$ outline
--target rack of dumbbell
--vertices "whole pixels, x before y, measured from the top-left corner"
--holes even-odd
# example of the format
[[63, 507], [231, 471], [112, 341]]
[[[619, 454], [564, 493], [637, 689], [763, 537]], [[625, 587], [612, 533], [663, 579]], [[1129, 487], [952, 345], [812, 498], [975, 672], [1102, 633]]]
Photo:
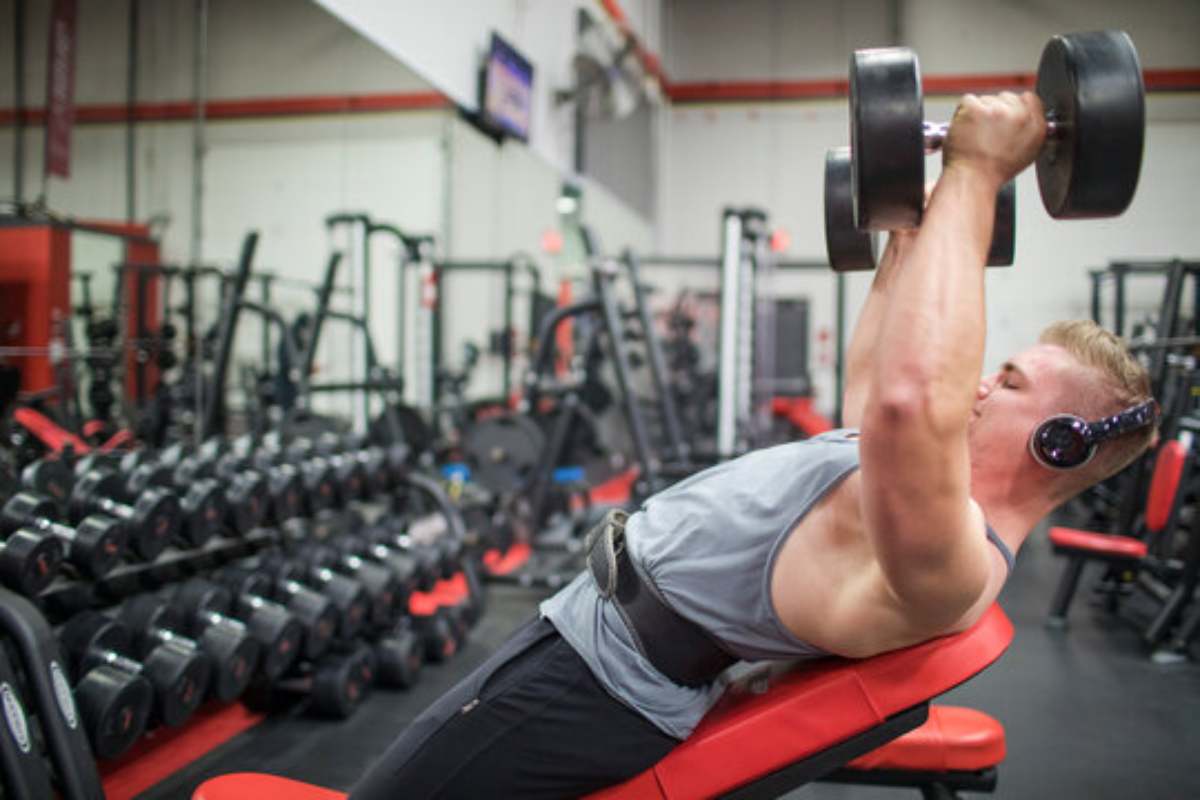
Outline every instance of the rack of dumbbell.
[[86, 791], [101, 763], [137, 754], [130, 749], [165, 730], [184, 728], [198, 711], [238, 703], [252, 712], [303, 711], [341, 719], [353, 713], [373, 687], [407, 688], [417, 681], [423, 664], [453, 657], [485, 607], [467, 523], [439, 481], [411, 469], [406, 448], [370, 446], [352, 437], [325, 434], [312, 439], [211, 439], [200, 446], [74, 455], [67, 451], [0, 475], [0, 700], [7, 725], [0, 735], [5, 797], [39, 796], [49, 756], [55, 783], [67, 798], [101, 796]]

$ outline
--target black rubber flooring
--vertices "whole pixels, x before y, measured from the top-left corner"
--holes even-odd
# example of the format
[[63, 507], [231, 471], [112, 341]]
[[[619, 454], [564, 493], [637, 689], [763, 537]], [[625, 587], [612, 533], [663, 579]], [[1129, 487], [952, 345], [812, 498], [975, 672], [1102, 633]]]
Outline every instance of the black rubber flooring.
[[[1001, 603], [1016, 626], [1013, 646], [995, 666], [941, 700], [985, 710], [1005, 724], [1009, 754], [1000, 771], [996, 798], [1076, 798], [1126, 800], [1137, 798], [1200, 798], [1200, 666], [1189, 664], [1165, 667], [1150, 663], [1133, 626], [1088, 604], [1088, 575], [1072, 612], [1072, 628], [1064, 633], [1046, 630], [1042, 624], [1061, 565], [1051, 554], [1044, 535], [1039, 533], [1025, 546]], [[332, 722], [297, 715], [274, 718], [243, 734], [142, 795], [143, 800], [189, 797], [192, 789], [208, 776], [243, 770], [275, 773], [335, 788], [348, 788], [390, 741], [424, 707], [477, 664], [533, 611], [540, 594], [511, 587], [492, 587], [489, 611], [474, 631], [469, 644], [451, 664], [426, 667], [420, 686], [408, 693], [377, 690], [350, 721]], [[794, 791], [788, 798], [860, 798], [864, 800], [917, 796], [915, 791], [817, 784]], [[1131, 617], [1139, 610], [1135, 602], [1124, 616]]]

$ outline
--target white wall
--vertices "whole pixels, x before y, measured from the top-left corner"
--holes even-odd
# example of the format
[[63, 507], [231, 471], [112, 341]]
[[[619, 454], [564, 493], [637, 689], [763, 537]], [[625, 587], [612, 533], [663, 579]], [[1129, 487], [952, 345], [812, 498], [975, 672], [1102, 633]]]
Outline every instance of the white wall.
[[[1017, 263], [1012, 269], [990, 271], [988, 285], [989, 334], [987, 364], [992, 365], [1035, 339], [1040, 328], [1055, 318], [1089, 315], [1087, 270], [1118, 258], [1157, 258], [1200, 255], [1200, 232], [1195, 224], [1194, 188], [1200, 180], [1200, 98], [1195, 95], [1153, 95], [1149, 98], [1147, 139], [1140, 189], [1128, 214], [1115, 220], [1059, 223], [1042, 211], [1032, 170], [1018, 181]], [[668, 113], [661, 179], [660, 233], [664, 251], [676, 253], [716, 253], [721, 208], [728, 205], [756, 204], [769, 210], [773, 225], [789, 230], [794, 243], [786, 257], [823, 259], [822, 172], [825, 149], [848, 143], [847, 101], [843, 99], [769, 104], [679, 105]], [[713, 80], [800, 80], [843, 75], [852, 48], [889, 42], [887, 2], [795, 3], [754, 0], [729, 5], [705, 0], [678, 0], [667, 11], [667, 70], [673, 82]], [[1147, 67], [1194, 67], [1200, 63], [1200, 4], [1165, 1], [1131, 6], [1115, 2], [1029, 3], [961, 3], [915, 0], [901, 3], [900, 32], [917, 49], [926, 75], [1031, 70], [1049, 32], [1123, 25], [1130, 30]], [[831, 277], [781, 277], [780, 290], [809, 293], [813, 301], [813, 335], [833, 325]], [[1137, 283], [1131, 298], [1136, 309], [1154, 310], [1160, 285], [1147, 279]], [[832, 374], [813, 363], [822, 408], [833, 408]], [[849, 304], [853, 317], [865, 294], [870, 276], [851, 276]], [[948, 120], [953, 102], [933, 97], [926, 102], [927, 117]], [[938, 159], [929, 159], [928, 170], [938, 170]]]
[[[437, 234], [441, 256], [502, 259], [517, 250], [537, 250], [542, 232], [558, 224], [555, 206], [563, 171], [519, 143], [497, 147], [446, 110], [208, 122], [206, 129], [202, 246], [203, 259], [231, 267], [247, 230], [261, 231], [256, 267], [294, 278], [318, 280], [331, 248], [344, 242], [329, 236], [322, 221], [334, 210], [363, 211], [410, 231]], [[207, 88], [210, 100], [287, 96], [429, 91], [433, 88], [406, 66], [308, 0], [210, 0]], [[137, 217], [169, 217], [163, 236], [164, 258], [179, 263], [189, 258], [193, 135], [189, 122], [137, 124]], [[125, 214], [125, 126], [88, 123], [74, 127], [71, 179], [50, 181], [45, 199], [55, 213], [120, 220]], [[158, 0], [141, 4], [138, 92], [139, 102], [188, 101], [192, 95], [193, 3], [189, 0]], [[76, 103], [124, 104], [126, 88], [126, 4], [109, 0], [80, 0]], [[454, 279], [447, 287], [447, 357], [454, 361], [465, 338], [483, 342], [487, 330], [500, 327], [499, 287]], [[395, 363], [398, 320], [393, 244], [381, 238], [373, 251], [372, 318], [376, 342], [384, 362]], [[651, 227], [598, 186], [588, 186], [586, 208], [608, 242], [649, 246]], [[26, 106], [42, 106], [49, 0], [28, 2]], [[320, 380], [346, 378], [351, 360], [349, 337], [334, 328], [319, 357]], [[42, 127], [25, 133], [25, 197], [32, 200], [41, 190]], [[312, 304], [308, 292], [278, 288], [273, 301], [289, 317]], [[257, 363], [260, 339], [257, 322], [247, 321], [237, 351], [244, 363]], [[11, 192], [11, 130], [0, 132], [0, 197]], [[0, 106], [12, 106], [12, 58], [0, 58]], [[627, 4], [635, 25], [657, 24], [652, 14], [658, 3]], [[500, 380], [494, 365], [486, 365], [473, 391], [495, 392]], [[572, 41], [541, 30], [547, 21], [529, 17], [528, 34]], [[415, 358], [415, 324], [409, 313], [408, 360]], [[547, 284], [552, 290], [560, 269], [547, 258]], [[12, 19], [12, 0], [0, 0], [0, 19]], [[339, 283], [349, 287], [360, 278], [343, 268]], [[211, 322], [217, 310], [212, 295], [205, 310]]]
[[[431, 4], [422, 0], [394, 0], [384, 3], [368, 0], [315, 0], [360, 33], [409, 66], [463, 108], [476, 111], [478, 71], [494, 30], [510, 42], [534, 64], [534, 92], [530, 147], [562, 172], [571, 169], [572, 115], [569, 106], [557, 107], [552, 94], [573, 84], [571, 60], [575, 50], [577, 10], [587, 8], [597, 20], [608, 20], [598, 5], [590, 0], [456, 0], [452, 3]], [[659, 50], [661, 0], [625, 0], [630, 24], [651, 51]]]
[[[230, 267], [248, 229], [262, 232], [255, 268], [305, 280], [319, 279], [332, 244], [324, 226], [325, 216], [337, 210], [363, 211], [413, 230], [440, 232], [444, 224], [444, 111], [211, 121], [206, 125], [202, 251], [203, 259]], [[211, 0], [209, 21], [208, 90], [210, 100], [280, 96], [429, 91], [429, 85], [315, 5], [294, 0]], [[189, 258], [193, 133], [188, 121], [137, 125], [137, 217], [169, 217], [162, 241], [165, 260], [181, 263]], [[57, 213], [94, 218], [125, 218], [125, 126], [89, 123], [74, 128], [71, 179], [49, 181], [46, 204]], [[188, 0], [160, 0], [141, 4], [139, 92], [140, 102], [185, 101], [192, 99], [192, 3]], [[125, 102], [126, 4], [100, 0], [80, 0], [76, 101], [80, 104]], [[30, 2], [27, 24], [27, 105], [41, 106], [44, 94], [45, 34], [50, 2]], [[391, 292], [379, 292], [373, 307], [375, 333], [383, 359], [394, 362], [396, 309]], [[348, 378], [349, 336], [332, 334], [319, 354], [320, 380]], [[25, 197], [31, 200], [41, 189], [42, 127], [26, 130]], [[309, 292], [278, 288], [274, 303], [289, 317], [313, 304]], [[258, 363], [259, 326], [248, 318], [238, 344], [238, 357], [247, 363]], [[11, 57], [0, 59], [0, 104], [12, 105]], [[11, 193], [11, 158], [0, 159], [0, 194]], [[0, 152], [11, 153], [12, 133], [0, 132]], [[212, 294], [202, 310], [210, 323], [217, 313]], [[11, 19], [11, 0], [0, 0], [0, 18]], [[340, 283], [351, 285], [358, 277], [343, 272]]]

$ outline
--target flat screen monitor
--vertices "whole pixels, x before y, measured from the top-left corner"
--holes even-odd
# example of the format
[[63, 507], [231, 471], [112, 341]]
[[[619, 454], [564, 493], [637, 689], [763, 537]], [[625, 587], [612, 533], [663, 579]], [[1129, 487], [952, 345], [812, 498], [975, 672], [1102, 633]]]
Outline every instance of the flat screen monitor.
[[502, 134], [514, 137], [524, 142], [528, 141], [532, 112], [533, 65], [500, 36], [493, 32], [489, 51], [484, 64], [482, 82], [481, 114], [484, 124]]

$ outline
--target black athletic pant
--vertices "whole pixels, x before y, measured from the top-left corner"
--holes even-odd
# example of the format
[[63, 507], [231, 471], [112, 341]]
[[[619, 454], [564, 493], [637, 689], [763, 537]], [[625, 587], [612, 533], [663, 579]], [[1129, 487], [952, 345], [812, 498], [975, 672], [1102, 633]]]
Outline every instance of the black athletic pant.
[[489, 659], [425, 711], [406, 729], [352, 791], [349, 800], [416, 800], [420, 798], [557, 798], [578, 796], [620, 782], [655, 764], [679, 743], [613, 697], [596, 680], [585, 663], [548, 621], [537, 619], [523, 626]]

